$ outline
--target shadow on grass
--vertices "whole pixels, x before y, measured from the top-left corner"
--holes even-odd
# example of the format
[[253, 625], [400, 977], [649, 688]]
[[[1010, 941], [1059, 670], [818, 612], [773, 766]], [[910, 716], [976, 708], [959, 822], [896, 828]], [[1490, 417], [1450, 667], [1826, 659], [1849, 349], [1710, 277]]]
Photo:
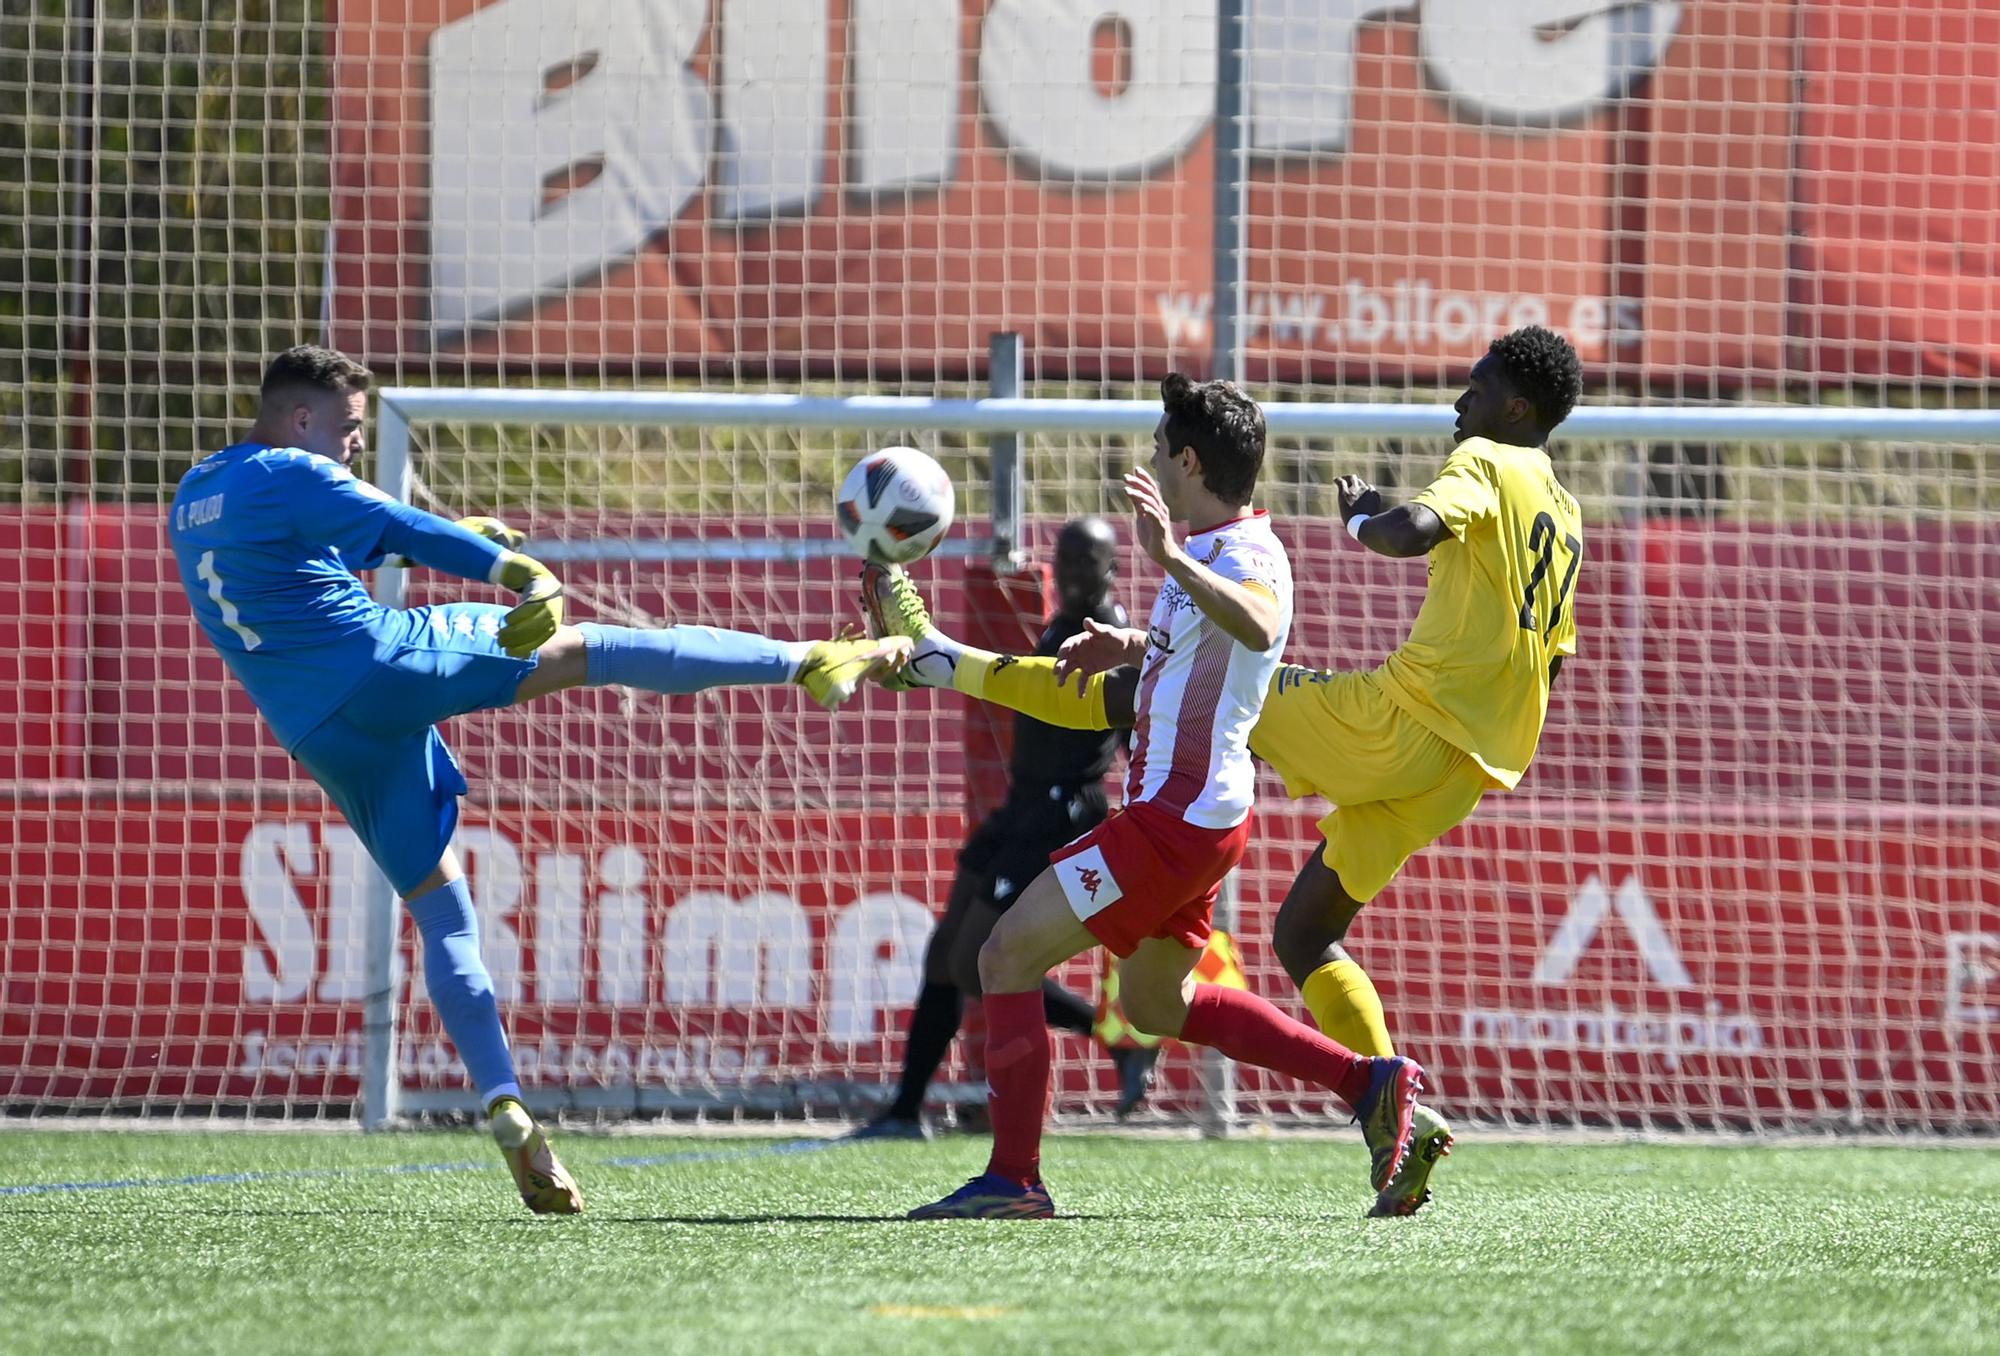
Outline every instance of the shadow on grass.
[[[599, 1224], [911, 1224], [918, 1227], [927, 1224], [954, 1224], [955, 1220], [913, 1220], [901, 1214], [616, 1214], [598, 1217]], [[1108, 1220], [1108, 1214], [1062, 1214], [1057, 1220]], [[990, 1220], [975, 1220], [987, 1225]]]

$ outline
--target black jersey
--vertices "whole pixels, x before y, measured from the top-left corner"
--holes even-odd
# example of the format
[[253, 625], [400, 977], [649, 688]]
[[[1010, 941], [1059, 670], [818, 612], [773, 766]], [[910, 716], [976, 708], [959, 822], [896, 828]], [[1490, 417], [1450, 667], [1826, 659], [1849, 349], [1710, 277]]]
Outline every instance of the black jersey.
[[[1014, 789], [1080, 785], [1101, 779], [1110, 770], [1116, 749], [1127, 739], [1126, 731], [1083, 731], [1052, 726], [1023, 714], [1015, 715], [1012, 762], [1008, 773]], [[1082, 623], [1059, 613], [1050, 620], [1033, 652], [1038, 656], [1054, 657], [1064, 641], [1083, 630]], [[1104, 625], [1124, 626], [1129, 624], [1124, 608], [1109, 599], [1092, 614], [1092, 619]]]

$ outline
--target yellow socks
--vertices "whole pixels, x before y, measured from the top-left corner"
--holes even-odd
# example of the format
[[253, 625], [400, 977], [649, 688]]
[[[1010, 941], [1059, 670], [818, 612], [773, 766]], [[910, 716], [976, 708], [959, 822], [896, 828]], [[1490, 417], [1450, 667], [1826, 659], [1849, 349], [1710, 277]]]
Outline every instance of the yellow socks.
[[1080, 696], [1075, 684], [1055, 685], [1054, 658], [1001, 656], [968, 648], [959, 653], [953, 672], [953, 688], [969, 696], [1018, 711], [1052, 726], [1084, 730], [1111, 729], [1106, 713], [1105, 674], [1092, 675], [1084, 685]]
[[1343, 958], [1326, 964], [1309, 975], [1301, 987], [1302, 998], [1323, 1033], [1358, 1054], [1374, 1056], [1394, 1055], [1380, 998], [1368, 976], [1355, 961]]

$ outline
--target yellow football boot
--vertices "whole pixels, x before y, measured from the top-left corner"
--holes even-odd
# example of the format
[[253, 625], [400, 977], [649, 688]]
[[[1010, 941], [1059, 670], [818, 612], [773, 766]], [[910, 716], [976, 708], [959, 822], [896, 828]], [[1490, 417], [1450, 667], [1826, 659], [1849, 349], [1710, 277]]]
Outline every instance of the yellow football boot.
[[511, 1097], [500, 1097], [488, 1111], [491, 1131], [515, 1180], [524, 1204], [536, 1214], [578, 1214], [584, 1209], [580, 1190], [553, 1152], [548, 1139], [521, 1102]]

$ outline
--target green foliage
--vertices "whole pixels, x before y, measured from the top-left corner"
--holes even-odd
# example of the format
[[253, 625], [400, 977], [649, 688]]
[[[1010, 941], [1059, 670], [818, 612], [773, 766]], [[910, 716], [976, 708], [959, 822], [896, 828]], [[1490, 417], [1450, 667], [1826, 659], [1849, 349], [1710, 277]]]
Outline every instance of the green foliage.
[[63, 113], [68, 85], [62, 0], [38, 0], [27, 6], [8, 4], [0, 18], [0, 499], [18, 496], [32, 483], [47, 484], [55, 472], [51, 454], [62, 443], [57, 421], [63, 393], [59, 362], [65, 255], [63, 202], [68, 178], [75, 172]]
[[[197, 453], [225, 443], [244, 416], [265, 354], [318, 333], [330, 157], [326, 24], [309, 0], [99, 0], [94, 30], [60, 0], [38, 0], [34, 19], [10, 24], [0, 56], [0, 267], [0, 355], [8, 367], [0, 400], [0, 445], [52, 480], [67, 449], [89, 446], [99, 494], [155, 497]], [[98, 356], [94, 376], [82, 362], [66, 363], [59, 325], [64, 301], [88, 286], [90, 326], [79, 347]]]

